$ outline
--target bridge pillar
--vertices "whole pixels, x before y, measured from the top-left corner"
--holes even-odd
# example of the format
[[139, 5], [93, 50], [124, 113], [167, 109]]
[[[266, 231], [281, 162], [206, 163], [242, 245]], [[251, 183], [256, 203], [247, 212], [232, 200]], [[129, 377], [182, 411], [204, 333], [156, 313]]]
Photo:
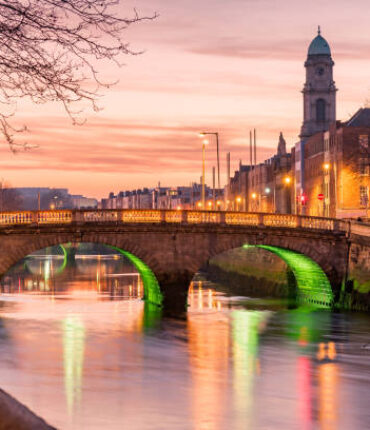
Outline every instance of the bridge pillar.
[[163, 314], [169, 316], [180, 316], [184, 315], [187, 309], [187, 303], [188, 291], [192, 276], [190, 273], [163, 273], [158, 276], [158, 281], [163, 297]]

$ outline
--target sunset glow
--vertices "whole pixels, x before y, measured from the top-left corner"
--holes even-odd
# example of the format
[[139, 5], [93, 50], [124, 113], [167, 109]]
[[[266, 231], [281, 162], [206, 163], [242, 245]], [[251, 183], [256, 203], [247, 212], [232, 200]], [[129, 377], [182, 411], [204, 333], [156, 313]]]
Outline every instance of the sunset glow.
[[[369, 3], [365, 0], [357, 0], [354, 8], [345, 0], [312, 1], [274, 0], [247, 1], [233, 0], [176, 1], [162, 0], [130, 0], [121, 4], [122, 13], [127, 15], [135, 6], [142, 15], [158, 12], [160, 16], [154, 21], [140, 23], [128, 30], [125, 36], [134, 50], [145, 51], [142, 55], [122, 58], [125, 64], [121, 69], [101, 64], [101, 76], [109, 81], [119, 78], [119, 83], [106, 90], [99, 103], [103, 110], [96, 113], [86, 110], [86, 125], [74, 127], [61, 106], [54, 104], [35, 106], [25, 99], [19, 103], [15, 125], [27, 124], [30, 131], [16, 138], [39, 146], [35, 150], [13, 155], [4, 142], [1, 146], [0, 175], [14, 186], [45, 186], [69, 188], [71, 192], [101, 197], [113, 191], [156, 186], [159, 180], [162, 185], [187, 185], [200, 179], [202, 158], [198, 130], [214, 130], [220, 133], [221, 185], [225, 184], [226, 167], [225, 162], [226, 152], [231, 152], [231, 170], [237, 169], [240, 159], [248, 163], [248, 132], [256, 126], [258, 147], [257, 160], [262, 161], [275, 153], [280, 130], [284, 133], [289, 148], [297, 141], [302, 119], [302, 90], [307, 49], [320, 23], [323, 35], [330, 44], [335, 65], [334, 76], [338, 89], [338, 119], [346, 119], [370, 98], [368, 75], [370, 65], [369, 48], [370, 32], [366, 10]], [[207, 149], [206, 183], [211, 184], [212, 166], [216, 165], [216, 153], [211, 143]]]

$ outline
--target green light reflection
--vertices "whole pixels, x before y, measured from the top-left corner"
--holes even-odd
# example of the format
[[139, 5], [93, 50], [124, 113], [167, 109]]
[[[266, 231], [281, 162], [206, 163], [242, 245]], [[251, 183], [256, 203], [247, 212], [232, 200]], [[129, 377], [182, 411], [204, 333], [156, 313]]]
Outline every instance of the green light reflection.
[[158, 306], [162, 306], [163, 297], [157, 280], [154, 274], [148, 266], [144, 262], [134, 255], [129, 252], [113, 246], [110, 247], [119, 252], [127, 258], [135, 267], [138, 271], [142, 279], [144, 287], [144, 300], [149, 302]]
[[279, 256], [290, 268], [295, 276], [298, 292], [297, 298], [298, 302], [309, 303], [319, 307], [327, 308], [332, 306], [333, 302], [333, 295], [330, 283], [325, 273], [318, 264], [308, 257], [300, 253], [286, 249], [267, 245], [244, 245], [243, 248], [247, 249], [253, 247], [257, 247], [271, 252]]
[[[253, 389], [253, 385], [255, 374], [259, 374], [260, 370], [260, 365], [258, 357], [259, 333], [261, 324], [269, 317], [270, 313], [265, 311], [235, 310], [231, 313], [232, 321], [232, 337], [233, 359], [233, 375], [235, 416], [235, 420], [245, 427], [246, 417], [252, 417]], [[252, 427], [252, 423], [248, 421], [248, 424]]]

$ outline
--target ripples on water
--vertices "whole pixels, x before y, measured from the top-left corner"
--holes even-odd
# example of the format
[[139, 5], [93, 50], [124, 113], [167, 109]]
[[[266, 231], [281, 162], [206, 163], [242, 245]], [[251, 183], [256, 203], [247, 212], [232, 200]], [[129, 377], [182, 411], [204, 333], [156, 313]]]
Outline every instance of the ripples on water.
[[339, 314], [305, 308], [288, 310], [284, 303], [242, 298], [231, 298], [217, 292], [214, 285], [207, 283], [194, 283], [189, 292], [189, 312], [186, 320], [163, 319], [156, 308], [144, 304], [140, 299], [143, 289], [140, 279], [122, 258], [114, 255], [77, 257], [74, 265], [62, 268], [63, 258], [40, 255], [22, 262], [2, 279], [0, 302], [0, 386], [53, 425], [61, 429], [192, 429], [196, 430], [241, 429], [364, 429], [370, 427], [369, 407], [370, 357], [370, 316], [362, 314]]

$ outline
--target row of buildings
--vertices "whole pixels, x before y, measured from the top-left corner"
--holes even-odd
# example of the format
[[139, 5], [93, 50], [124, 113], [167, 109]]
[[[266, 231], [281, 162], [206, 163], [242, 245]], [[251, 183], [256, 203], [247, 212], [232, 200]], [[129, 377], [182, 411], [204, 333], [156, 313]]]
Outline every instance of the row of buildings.
[[336, 119], [336, 96], [337, 90], [333, 77], [333, 69], [334, 65], [329, 44], [321, 35], [320, 28], [317, 35], [311, 42], [305, 63], [306, 79], [303, 89], [303, 121], [298, 141], [294, 144], [289, 152], [282, 132], [279, 136], [276, 155], [257, 165], [254, 143], [254, 157], [252, 157], [252, 137], [250, 152], [250, 165], [244, 165], [241, 161], [238, 170], [230, 175], [230, 157], [228, 153], [227, 184], [223, 190], [214, 190], [206, 187], [204, 205], [201, 198], [201, 185], [193, 184], [188, 187], [163, 187], [121, 192], [117, 195], [111, 193], [108, 198], [100, 200], [98, 207], [104, 209], [188, 209], [192, 208], [279, 213], [290, 213], [342, 218], [369, 217], [370, 161], [370, 108], [362, 108], [348, 120], [343, 122]]
[[369, 217], [370, 161], [370, 108], [361, 108], [347, 121], [336, 121], [336, 87], [333, 78], [333, 62], [329, 45], [321, 35], [319, 30], [318, 34], [310, 44], [305, 64], [306, 72], [306, 80], [303, 90], [303, 122], [298, 142], [295, 143], [289, 154], [286, 149], [286, 142], [280, 133], [277, 152], [275, 156], [257, 165], [244, 165], [240, 164], [239, 168], [229, 180], [225, 192], [225, 199], [230, 208], [251, 211], [304, 214], [314, 216], [336, 217], [340, 218]]
[[93, 209], [97, 208], [98, 202], [95, 198], [91, 198], [80, 195], [70, 194], [67, 188], [32, 187], [24, 187], [16, 188], [10, 187], [0, 182], [0, 211], [31, 210], [70, 209]]
[[[157, 187], [149, 189], [147, 188], [130, 191], [122, 191], [117, 194], [111, 192], [107, 198], [103, 198], [98, 204], [98, 209], [190, 209], [197, 208], [202, 209], [201, 191], [202, 187], [200, 184], [194, 183], [189, 186], [167, 187], [161, 187], [159, 183]], [[212, 189], [205, 185], [205, 201], [206, 209], [220, 208], [223, 203], [223, 190]]]

